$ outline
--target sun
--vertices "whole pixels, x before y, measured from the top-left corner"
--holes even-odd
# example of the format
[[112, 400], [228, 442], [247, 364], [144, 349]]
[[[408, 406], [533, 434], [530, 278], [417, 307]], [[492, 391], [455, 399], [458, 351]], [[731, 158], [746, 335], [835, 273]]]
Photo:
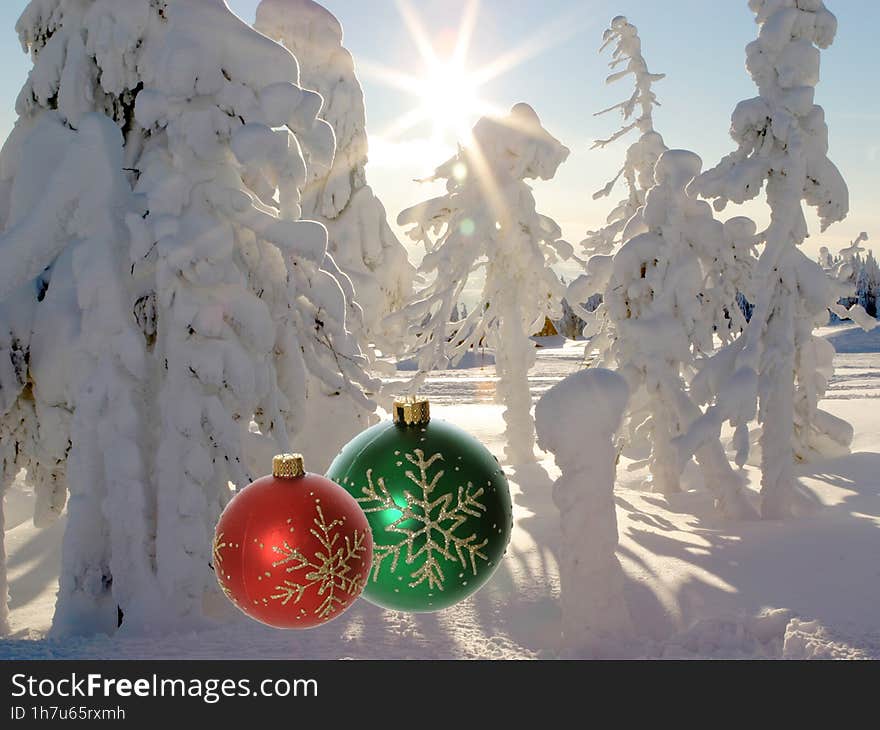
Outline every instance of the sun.
[[359, 61], [359, 71], [368, 77], [409, 94], [414, 100], [414, 106], [394, 121], [380, 136], [387, 141], [398, 139], [418, 128], [430, 129], [427, 148], [438, 150], [467, 140], [471, 127], [479, 117], [489, 114], [499, 114], [500, 110], [483, 98], [482, 87], [495, 75], [469, 69], [467, 59], [479, 5], [478, 0], [472, 0], [467, 4], [454, 40], [454, 47], [442, 56], [430, 38], [419, 16], [406, 0], [398, 0], [398, 7], [409, 34], [418, 52], [417, 65], [421, 67], [418, 73], [408, 73], [363, 59]]
[[490, 109], [490, 104], [480, 99], [479, 86], [473, 75], [467, 70], [462, 62], [452, 59], [434, 63], [422, 81], [419, 93], [422, 111], [433, 127], [432, 138], [439, 143], [447, 140], [451, 134], [456, 141], [462, 141], [468, 136], [470, 128], [475, 119]]
[[573, 14], [558, 18], [531, 33], [525, 42], [500, 54], [488, 63], [477, 68], [468, 67], [468, 56], [473, 38], [480, 6], [479, 0], [468, 0], [454, 39], [453, 48], [442, 56], [436, 48], [445, 45], [440, 38], [431, 39], [421, 19], [408, 0], [397, 0], [397, 5], [410, 37], [418, 52], [416, 64], [421, 67], [418, 73], [407, 72], [362, 58], [358, 63], [359, 72], [364, 76], [411, 95], [415, 104], [377, 135], [389, 147], [405, 137], [412, 143], [414, 130], [425, 129], [429, 134], [415, 132], [426, 143], [420, 146], [431, 159], [420, 161], [434, 165], [442, 161], [441, 154], [459, 144], [469, 144], [472, 125], [482, 116], [502, 117], [506, 110], [487, 100], [485, 87], [489, 82], [568, 38], [583, 25]]

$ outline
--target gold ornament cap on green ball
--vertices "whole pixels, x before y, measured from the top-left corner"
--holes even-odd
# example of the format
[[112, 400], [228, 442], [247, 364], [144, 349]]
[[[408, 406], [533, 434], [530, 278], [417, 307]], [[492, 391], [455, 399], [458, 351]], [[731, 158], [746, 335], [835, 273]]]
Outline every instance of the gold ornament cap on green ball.
[[393, 404], [393, 420], [395, 424], [410, 426], [424, 425], [430, 422], [430, 403], [428, 399], [415, 396], [396, 399]]
[[352, 494], [366, 513], [374, 538], [373, 564], [362, 597], [384, 608], [415, 612], [431, 612], [452, 606], [476, 592], [487, 582], [503, 558], [512, 530], [512, 508], [508, 482], [497, 460], [475, 437], [451, 423], [431, 417], [428, 399], [410, 396], [394, 401], [393, 418], [365, 430], [346, 445], [331, 464], [327, 476]]

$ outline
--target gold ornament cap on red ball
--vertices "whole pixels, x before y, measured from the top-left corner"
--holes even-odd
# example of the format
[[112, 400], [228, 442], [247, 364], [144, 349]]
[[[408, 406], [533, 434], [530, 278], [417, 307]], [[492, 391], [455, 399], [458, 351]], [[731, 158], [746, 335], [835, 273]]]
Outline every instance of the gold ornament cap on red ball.
[[393, 421], [397, 424], [410, 426], [423, 425], [430, 423], [430, 404], [427, 398], [416, 396], [406, 396], [395, 400], [393, 406]]
[[286, 453], [273, 456], [273, 463], [272, 476], [276, 478], [292, 479], [300, 477], [305, 475], [304, 461], [302, 455], [297, 453]]

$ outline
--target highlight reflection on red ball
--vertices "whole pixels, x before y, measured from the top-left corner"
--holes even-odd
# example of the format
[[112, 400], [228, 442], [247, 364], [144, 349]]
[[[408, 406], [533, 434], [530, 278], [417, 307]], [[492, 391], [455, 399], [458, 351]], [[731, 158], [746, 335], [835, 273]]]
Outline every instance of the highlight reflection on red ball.
[[247, 486], [232, 499], [216, 525], [213, 554], [215, 573], [224, 592], [240, 610], [258, 621], [279, 628], [307, 628], [326, 623], [344, 612], [362, 592], [370, 570], [373, 546], [370, 528], [361, 507], [345, 490], [326, 478], [313, 474], [304, 474], [291, 478], [266, 476]]

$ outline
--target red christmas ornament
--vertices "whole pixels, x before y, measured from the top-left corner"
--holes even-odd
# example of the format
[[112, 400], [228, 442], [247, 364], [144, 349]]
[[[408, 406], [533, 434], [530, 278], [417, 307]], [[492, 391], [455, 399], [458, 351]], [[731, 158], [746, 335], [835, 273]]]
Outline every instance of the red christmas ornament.
[[347, 491], [324, 477], [304, 471], [302, 457], [294, 453], [274, 457], [272, 476], [262, 477], [240, 491], [228, 504], [216, 525], [213, 552], [213, 565], [219, 584], [226, 595], [242, 612], [263, 623], [279, 628], [308, 628], [328, 622], [345, 611], [362, 592], [371, 566], [373, 546], [372, 534], [364, 512]]

